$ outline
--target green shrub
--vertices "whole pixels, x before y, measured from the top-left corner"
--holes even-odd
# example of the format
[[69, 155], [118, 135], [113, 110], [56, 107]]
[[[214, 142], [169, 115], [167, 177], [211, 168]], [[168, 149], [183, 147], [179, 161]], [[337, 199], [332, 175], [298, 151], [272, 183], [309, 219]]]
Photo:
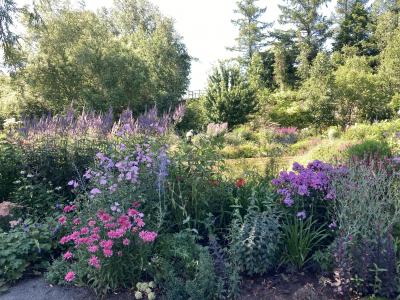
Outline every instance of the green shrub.
[[358, 144], [353, 145], [348, 147], [346, 151], [349, 158], [356, 158], [361, 159], [369, 157], [377, 157], [382, 158], [391, 156], [391, 150], [387, 142], [385, 141], [366, 140]]
[[7, 200], [10, 194], [14, 188], [13, 182], [17, 179], [19, 175], [19, 171], [22, 166], [22, 155], [20, 149], [8, 139], [5, 135], [1, 134], [0, 137], [0, 201]]
[[322, 243], [327, 236], [325, 228], [323, 226], [315, 228], [316, 222], [310, 217], [305, 220], [297, 217], [289, 217], [283, 225], [283, 236], [282, 240], [284, 249], [282, 259], [282, 261], [290, 267], [300, 271], [312, 258], [313, 251], [315, 251]]
[[56, 208], [65, 204], [66, 200], [59, 192], [63, 188], [60, 186], [54, 187], [51, 181], [47, 181], [46, 178], [40, 178], [37, 174], [33, 174], [26, 171], [21, 171], [19, 179], [14, 182], [15, 189], [10, 196], [12, 202], [22, 206], [22, 207], [19, 211], [24, 217], [28, 216], [34, 218], [34, 219], [41, 218], [54, 214]]
[[33, 269], [42, 270], [48, 266], [50, 251], [52, 248], [52, 242], [51, 237], [53, 229], [50, 222], [41, 224], [39, 223], [34, 223], [30, 220], [25, 220], [24, 222], [20, 221], [18, 225], [14, 226], [10, 231], [5, 232], [0, 229], [0, 291], [7, 283], [11, 283], [21, 278], [27, 269]]
[[225, 146], [221, 151], [221, 155], [222, 153], [223, 157], [232, 159], [245, 158], [259, 157], [260, 155], [260, 147], [255, 144], [251, 142], [247, 142], [237, 146]]
[[172, 235], [166, 235], [160, 238], [156, 245], [155, 252], [156, 253], [152, 260], [150, 270], [158, 284], [162, 289], [165, 299], [177, 300], [182, 299], [196, 299], [200, 300], [205, 299], [215, 299], [217, 294], [216, 288], [218, 284], [214, 271], [214, 267], [212, 259], [207, 249], [201, 246], [195, 242], [194, 236], [188, 233], [182, 232]]
[[241, 272], [244, 272], [250, 275], [263, 274], [274, 269], [277, 265], [280, 246], [280, 233], [279, 214], [275, 211], [271, 209], [260, 212], [257, 206], [251, 205], [242, 219], [238, 213], [232, 223], [230, 231], [230, 235], [229, 250], [235, 261], [237, 261]]

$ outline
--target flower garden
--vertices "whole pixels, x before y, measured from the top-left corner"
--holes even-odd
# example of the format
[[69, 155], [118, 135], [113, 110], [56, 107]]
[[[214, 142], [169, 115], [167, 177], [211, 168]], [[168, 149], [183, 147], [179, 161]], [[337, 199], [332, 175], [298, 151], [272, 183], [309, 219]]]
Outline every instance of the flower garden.
[[[393, 299], [399, 295], [399, 268], [400, 162], [397, 158], [366, 151], [362, 156], [343, 157], [331, 163], [313, 160], [306, 164], [294, 163], [291, 168], [284, 168], [270, 160], [263, 173], [249, 169], [238, 177], [230, 168], [223, 156], [223, 149], [229, 136], [224, 125], [210, 125], [207, 133], [194, 135], [189, 141], [176, 129], [184, 114], [184, 107], [178, 107], [176, 111], [159, 117], [155, 108], [136, 118], [126, 110], [114, 124], [108, 114], [83, 113], [27, 120], [4, 129], [1, 139], [1, 193], [4, 200], [0, 205], [0, 283], [3, 291], [22, 279], [42, 273], [47, 282], [54, 285], [88, 287], [99, 298], [105, 298], [111, 293], [126, 293], [136, 299], [257, 299], [269, 291], [267, 286], [258, 296], [245, 297], [249, 282], [281, 276], [289, 279], [300, 276], [313, 279], [296, 292], [293, 299], [353, 299], [363, 297], [382, 297]], [[293, 128], [276, 130], [276, 136], [285, 143], [298, 133]]]

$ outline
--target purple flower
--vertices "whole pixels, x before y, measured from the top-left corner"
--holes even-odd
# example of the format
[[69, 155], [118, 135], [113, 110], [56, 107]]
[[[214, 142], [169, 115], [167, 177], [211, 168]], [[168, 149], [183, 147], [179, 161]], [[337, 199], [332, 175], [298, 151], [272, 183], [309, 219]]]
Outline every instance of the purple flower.
[[74, 187], [72, 188], [77, 188], [79, 186], [78, 182], [74, 180], [70, 180], [67, 185], [70, 186]]
[[304, 210], [299, 212], [296, 214], [297, 217], [304, 220], [306, 217], [306, 213]]
[[334, 229], [337, 228], [337, 225], [335, 221], [333, 221], [333, 222], [328, 225], [328, 226], [330, 229]]
[[101, 194], [101, 190], [97, 188], [93, 188], [90, 192], [91, 195], [94, 196], [98, 194]]
[[293, 205], [294, 201], [289, 197], [291, 196], [287, 196], [283, 201], [284, 204], [289, 207]]

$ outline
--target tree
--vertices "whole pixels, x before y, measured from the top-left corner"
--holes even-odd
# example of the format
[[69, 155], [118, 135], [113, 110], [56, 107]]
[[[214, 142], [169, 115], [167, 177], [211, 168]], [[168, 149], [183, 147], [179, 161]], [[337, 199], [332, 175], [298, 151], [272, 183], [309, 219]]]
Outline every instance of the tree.
[[300, 90], [300, 93], [305, 100], [306, 98], [306, 105], [313, 119], [312, 121], [315, 127], [322, 129], [335, 124], [335, 120], [334, 116], [335, 106], [334, 99], [332, 93], [332, 88], [334, 79], [333, 74], [333, 68], [329, 56], [324, 52], [319, 52], [316, 57], [310, 69], [310, 76], [303, 84]]
[[272, 49], [272, 53], [274, 54], [273, 71], [274, 79], [275, 84], [280, 87], [281, 90], [290, 87], [294, 87], [298, 79], [297, 75], [296, 66], [296, 61], [299, 54], [299, 50], [296, 44], [295, 39], [295, 35], [293, 31], [276, 30], [271, 34], [275, 41], [274, 41]]
[[374, 33], [373, 37], [377, 44], [378, 50], [383, 50], [386, 46], [392, 39], [396, 33], [396, 31], [400, 26], [400, 0], [377, 0], [373, 3], [372, 10], [372, 14], [374, 21], [376, 24]]
[[174, 23], [172, 19], [163, 16], [158, 9], [147, 0], [116, 0], [116, 7], [111, 13], [112, 18], [109, 21], [122, 38], [127, 40], [133, 51], [139, 55], [146, 63], [149, 69], [150, 84], [149, 88], [154, 95], [153, 100], [160, 110], [166, 110], [173, 106], [177, 105], [189, 85], [189, 79], [191, 60], [181, 36], [178, 35], [174, 28]]
[[326, 17], [322, 16], [319, 11], [322, 5], [326, 4], [328, 0], [286, 0], [287, 5], [279, 5], [281, 12], [280, 18], [279, 20], [281, 24], [288, 24], [294, 26], [294, 30], [302, 39], [298, 38], [298, 43], [302, 42], [309, 47], [308, 62], [311, 62], [318, 52], [323, 46], [326, 40], [329, 36], [329, 22]]
[[239, 36], [236, 38], [237, 46], [228, 49], [242, 53], [241, 61], [245, 66], [249, 66], [254, 53], [259, 52], [263, 47], [267, 45], [266, 40], [267, 36], [265, 32], [266, 29], [271, 26], [271, 23], [267, 23], [260, 20], [260, 19], [265, 12], [267, 8], [261, 8], [257, 6], [258, 0], [241, 0], [237, 2], [237, 8], [234, 12], [241, 16], [231, 22], [239, 28]]
[[164, 111], [176, 105], [185, 91], [189, 81], [190, 58], [180, 37], [176, 34], [172, 20], [164, 17], [146, 1], [121, 1], [117, 2], [127, 8], [117, 6], [110, 11], [97, 14], [84, 9], [74, 10], [67, 6], [56, 6], [54, 11], [47, 9], [43, 17], [47, 26], [29, 27], [25, 50], [27, 59], [25, 67], [19, 72], [18, 77], [26, 83], [26, 95], [32, 94], [29, 103], [42, 102], [44, 108], [53, 112], [59, 112], [72, 103], [79, 109], [85, 108], [103, 111], [112, 107], [116, 115], [129, 105], [136, 116], [149, 107], [156, 105], [159, 109]]
[[15, 0], [2, 0], [0, 3], [0, 43], [2, 52], [3, 60], [3, 64], [11, 66], [17, 64], [18, 60], [18, 55], [16, 47], [19, 46], [19, 36], [13, 31], [13, 27], [15, 27], [19, 16], [23, 15], [33, 24], [39, 21], [39, 17], [35, 10], [31, 12], [28, 10], [27, 6], [23, 7], [18, 7]]
[[381, 63], [380, 67], [379, 72], [381, 76], [384, 80], [383, 81], [388, 89], [390, 94], [400, 93], [400, 40], [400, 28], [394, 32], [392, 39], [388, 42], [386, 47], [381, 55]]
[[207, 93], [205, 97], [205, 103], [207, 110], [208, 118], [213, 122], [227, 122], [229, 126], [233, 126], [244, 123], [248, 120], [249, 114], [253, 113], [255, 108], [255, 94], [253, 90], [249, 85], [240, 71], [239, 67], [228, 63], [220, 63], [220, 65], [214, 69], [213, 73], [210, 75], [208, 83]]
[[356, 47], [358, 50], [359, 54], [370, 55], [376, 54], [374, 50], [371, 46], [369, 41], [371, 34], [371, 19], [368, 11], [365, 7], [365, 5], [362, 0], [355, 0], [351, 7], [346, 9], [350, 10], [345, 14], [344, 18], [341, 23], [338, 31], [335, 37], [335, 41], [333, 45], [334, 50], [339, 51], [346, 45]]
[[390, 99], [383, 88], [382, 82], [377, 74], [374, 74], [365, 57], [355, 56], [346, 60], [345, 65], [339, 66], [334, 73], [334, 78], [333, 93], [335, 101], [335, 116], [339, 125], [343, 127], [359, 122], [367, 121], [371, 122], [387, 118], [390, 111], [388, 106]]

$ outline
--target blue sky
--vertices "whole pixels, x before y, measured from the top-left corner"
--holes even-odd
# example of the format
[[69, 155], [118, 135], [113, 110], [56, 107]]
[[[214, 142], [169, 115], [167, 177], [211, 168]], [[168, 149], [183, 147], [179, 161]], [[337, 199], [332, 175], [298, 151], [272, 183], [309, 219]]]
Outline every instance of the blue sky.
[[[171, 17], [175, 20], [178, 33], [182, 36], [185, 43], [191, 56], [195, 57], [198, 61], [193, 61], [192, 66], [190, 90], [204, 89], [207, 82], [207, 79], [212, 67], [218, 60], [228, 58], [234, 55], [225, 48], [234, 45], [237, 32], [231, 21], [235, 16], [233, 11], [236, 5], [236, 0], [149, 0], [159, 7], [162, 13], [167, 16]], [[268, 22], [274, 22], [275, 26], [279, 25], [277, 21], [280, 12], [278, 5], [284, 0], [261, 0], [258, 2], [260, 6], [267, 6], [267, 11], [263, 19]], [[112, 5], [112, 0], [86, 0], [86, 5], [88, 9], [96, 10], [103, 6], [108, 7]], [[323, 9], [325, 15], [329, 15], [332, 13], [335, 0], [329, 6]], [[22, 4], [30, 3], [30, 0], [17, 0]], [[78, 3], [78, 0], [72, 0], [72, 2]]]

